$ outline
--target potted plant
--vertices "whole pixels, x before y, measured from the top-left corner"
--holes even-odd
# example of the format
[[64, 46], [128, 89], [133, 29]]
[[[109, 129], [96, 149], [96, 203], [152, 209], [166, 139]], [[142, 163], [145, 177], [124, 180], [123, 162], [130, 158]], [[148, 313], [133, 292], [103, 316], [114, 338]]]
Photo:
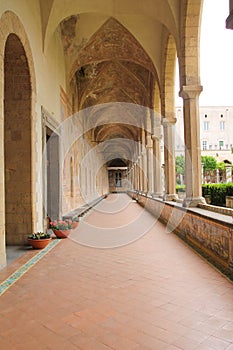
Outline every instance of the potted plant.
[[55, 220], [50, 222], [50, 227], [53, 231], [56, 236], [56, 237], [60, 238], [64, 238], [68, 237], [71, 231], [72, 227], [72, 221], [70, 220], [62, 221], [64, 220]]
[[33, 233], [28, 236], [28, 243], [35, 249], [42, 249], [46, 247], [50, 242], [52, 238], [51, 237], [49, 233], [39, 232], [35, 232], [37, 233]]

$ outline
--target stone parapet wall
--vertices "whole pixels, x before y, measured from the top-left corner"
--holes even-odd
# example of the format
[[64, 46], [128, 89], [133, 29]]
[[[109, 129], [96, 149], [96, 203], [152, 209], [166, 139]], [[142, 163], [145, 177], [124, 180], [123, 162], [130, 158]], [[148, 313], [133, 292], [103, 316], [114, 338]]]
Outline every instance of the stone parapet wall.
[[176, 204], [165, 202], [159, 199], [150, 198], [129, 190], [128, 195], [134, 199], [147, 210], [166, 225], [169, 232], [174, 232], [181, 238], [232, 279], [233, 279], [233, 225], [229, 223], [216, 219], [207, 216], [207, 211], [203, 210], [203, 214], [198, 213], [186, 208], [180, 207]]
[[230, 216], [233, 216], [233, 211], [230, 206], [227, 205], [227, 209], [226, 207], [222, 207], [213, 205], [205, 204], [198, 204], [198, 207], [202, 209], [208, 210], [216, 213]]
[[[226, 196], [226, 207], [231, 208], [233, 208], [233, 196]], [[233, 215], [233, 210], [231, 210], [231, 215]]]

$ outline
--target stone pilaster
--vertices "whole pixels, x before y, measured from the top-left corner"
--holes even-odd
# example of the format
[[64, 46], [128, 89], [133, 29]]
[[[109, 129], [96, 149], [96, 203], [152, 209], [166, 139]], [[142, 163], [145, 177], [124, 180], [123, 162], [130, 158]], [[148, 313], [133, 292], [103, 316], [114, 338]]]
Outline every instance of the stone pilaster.
[[186, 197], [183, 204], [185, 206], [189, 206], [194, 207], [201, 203], [206, 203], [202, 195], [202, 180], [201, 173], [202, 175], [201, 164], [200, 135], [199, 108], [199, 96], [202, 90], [202, 86], [183, 86], [181, 91], [179, 95], [183, 98], [184, 129], [185, 149], [185, 167], [186, 189]]

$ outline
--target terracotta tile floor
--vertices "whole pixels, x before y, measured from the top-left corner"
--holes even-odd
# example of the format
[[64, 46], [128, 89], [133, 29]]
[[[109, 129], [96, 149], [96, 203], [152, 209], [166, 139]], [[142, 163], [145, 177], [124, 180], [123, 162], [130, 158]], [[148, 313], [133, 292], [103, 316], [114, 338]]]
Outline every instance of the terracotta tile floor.
[[[38, 350], [48, 349], [61, 350], [83, 349], [88, 350], [108, 350], [112, 349], [127, 350], [175, 350], [179, 349], [192, 350], [233, 350], [233, 284], [202, 259], [174, 235], [166, 232], [166, 228], [125, 195], [112, 195], [98, 205], [97, 210], [88, 215], [72, 235], [72, 239], [64, 239], [50, 251], [0, 297], [0, 350]], [[85, 246], [81, 239], [85, 231], [87, 236], [94, 226], [101, 227], [112, 235], [111, 226], [115, 234], [135, 228], [134, 220], [143, 233], [145, 222], [150, 223], [148, 232], [133, 243], [114, 248], [101, 249]], [[6, 276], [6, 272], [1, 271], [0, 275]], [[82, 244], [78, 244], [79, 236]]]

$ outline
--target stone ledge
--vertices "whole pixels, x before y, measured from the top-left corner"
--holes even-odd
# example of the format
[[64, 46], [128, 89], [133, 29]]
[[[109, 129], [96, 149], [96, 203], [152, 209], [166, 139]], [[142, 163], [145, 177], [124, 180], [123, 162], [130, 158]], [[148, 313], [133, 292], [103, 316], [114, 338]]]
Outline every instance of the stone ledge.
[[73, 220], [75, 218], [83, 216], [85, 214], [91, 209], [95, 206], [102, 200], [103, 200], [104, 196], [102, 196], [98, 198], [89, 203], [86, 204], [69, 212], [62, 216], [63, 220]]
[[221, 214], [231, 216], [233, 216], [233, 209], [229, 208], [222, 207], [218, 206], [215, 206], [207, 204], [198, 204], [198, 207], [202, 209], [210, 211]]

